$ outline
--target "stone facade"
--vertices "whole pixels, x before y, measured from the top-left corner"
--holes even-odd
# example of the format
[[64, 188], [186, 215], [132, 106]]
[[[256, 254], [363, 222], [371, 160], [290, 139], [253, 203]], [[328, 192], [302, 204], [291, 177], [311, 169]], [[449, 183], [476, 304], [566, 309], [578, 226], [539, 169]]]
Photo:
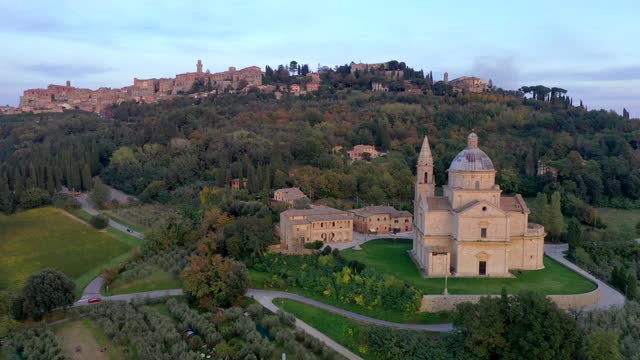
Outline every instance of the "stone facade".
[[470, 77], [464, 76], [452, 80], [447, 83], [453, 86], [454, 91], [466, 91], [474, 93], [481, 93], [489, 89], [485, 80], [475, 77]]
[[379, 157], [381, 153], [377, 151], [373, 145], [356, 145], [353, 149], [347, 152], [349, 157], [353, 160], [361, 160], [365, 158], [365, 153], [369, 154], [370, 158], [374, 158]]
[[[241, 189], [240, 184], [240, 180], [239, 178], [235, 178], [231, 180], [230, 185], [231, 189], [235, 190], [239, 190]], [[248, 184], [247, 179], [243, 179], [242, 182], [242, 188], [246, 189]]]
[[195, 81], [203, 81], [205, 85], [211, 84], [213, 93], [217, 93], [230, 88], [235, 89], [240, 85], [242, 81], [246, 81], [247, 86], [262, 86], [262, 71], [258, 66], [251, 66], [237, 71], [234, 66], [225, 71], [217, 73], [202, 72], [202, 62], [198, 60], [195, 72], [179, 74], [174, 78], [162, 78], [142, 79], [134, 78], [133, 85], [119, 89], [101, 88], [95, 90], [72, 87], [69, 80], [65, 85], [50, 85], [45, 89], [29, 89], [24, 91], [20, 99], [19, 111], [36, 113], [47, 112], [60, 112], [70, 109], [76, 109], [93, 112], [104, 113], [110, 106], [126, 101], [141, 101], [149, 103], [171, 98], [177, 95], [190, 91]]
[[[476, 303], [483, 297], [498, 297], [501, 295], [423, 295], [419, 312], [430, 312], [451, 311], [455, 309], [456, 305], [467, 302]], [[591, 306], [599, 302], [601, 294], [599, 288], [590, 292], [582, 294], [558, 295], [548, 295], [547, 297], [558, 305], [561, 309], [570, 310], [580, 310]]]
[[291, 206], [293, 206], [296, 200], [306, 198], [306, 195], [298, 188], [284, 188], [282, 189], [278, 189], [274, 191], [274, 195], [273, 200], [278, 202], [285, 203]]
[[407, 211], [399, 211], [391, 206], [370, 206], [362, 208], [348, 211], [354, 214], [354, 229], [361, 233], [378, 234], [389, 233], [394, 231], [399, 232], [403, 232], [412, 231], [412, 214]]
[[285, 211], [280, 214], [280, 221], [279, 230], [281, 243], [286, 245], [288, 249], [303, 247], [305, 243], [320, 241], [327, 243], [350, 242], [353, 240], [353, 214], [348, 212], [324, 206], [314, 206], [310, 209], [290, 209]]
[[448, 170], [448, 184], [443, 187], [443, 196], [435, 196], [435, 185], [433, 173], [433, 160], [427, 136], [424, 140], [418, 161], [414, 205], [415, 210], [413, 256], [425, 275], [438, 277], [448, 275], [464, 277], [512, 277], [510, 269], [534, 270], [543, 268], [543, 248], [545, 233], [542, 226], [528, 222], [529, 210], [522, 196], [502, 197], [500, 188], [495, 183], [496, 172], [490, 159], [478, 146], [478, 137], [473, 133], [468, 136], [468, 146], [454, 158]]

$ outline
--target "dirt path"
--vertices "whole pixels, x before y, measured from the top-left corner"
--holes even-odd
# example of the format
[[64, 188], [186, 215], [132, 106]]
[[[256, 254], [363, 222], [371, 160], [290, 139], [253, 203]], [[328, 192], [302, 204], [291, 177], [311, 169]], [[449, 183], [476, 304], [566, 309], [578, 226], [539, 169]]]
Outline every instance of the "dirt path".
[[82, 319], [78, 319], [60, 324], [54, 329], [63, 347], [72, 360], [108, 360], [109, 356], [102, 346], [97, 341], [90, 331], [84, 324]]

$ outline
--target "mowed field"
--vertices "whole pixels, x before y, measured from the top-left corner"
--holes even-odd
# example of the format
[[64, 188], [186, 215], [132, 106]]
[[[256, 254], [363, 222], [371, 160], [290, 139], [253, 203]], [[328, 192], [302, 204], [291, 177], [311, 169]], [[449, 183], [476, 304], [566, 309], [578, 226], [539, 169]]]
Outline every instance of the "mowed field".
[[8, 216], [0, 215], [0, 290], [20, 287], [29, 275], [44, 268], [51, 267], [63, 272], [73, 279], [78, 279], [84, 274], [116, 257], [127, 253], [131, 246], [106, 233], [98, 231], [55, 208], [48, 207], [30, 210]]
[[611, 229], [623, 232], [635, 234], [635, 227], [640, 220], [640, 209], [633, 209], [625, 210], [627, 209], [604, 208], [596, 208], [597, 214], [608, 226]]

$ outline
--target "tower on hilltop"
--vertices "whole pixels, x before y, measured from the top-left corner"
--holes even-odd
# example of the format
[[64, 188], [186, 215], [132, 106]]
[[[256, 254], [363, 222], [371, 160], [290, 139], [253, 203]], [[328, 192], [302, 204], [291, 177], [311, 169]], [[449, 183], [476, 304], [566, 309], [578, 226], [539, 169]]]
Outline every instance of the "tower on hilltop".
[[445, 72], [444, 75], [444, 83], [447, 84], [448, 84], [449, 80], [448, 82], [448, 72]]
[[197, 72], [198, 74], [202, 74], [202, 66], [203, 68], [202, 62], [203, 61], [199, 60], [197, 62]]

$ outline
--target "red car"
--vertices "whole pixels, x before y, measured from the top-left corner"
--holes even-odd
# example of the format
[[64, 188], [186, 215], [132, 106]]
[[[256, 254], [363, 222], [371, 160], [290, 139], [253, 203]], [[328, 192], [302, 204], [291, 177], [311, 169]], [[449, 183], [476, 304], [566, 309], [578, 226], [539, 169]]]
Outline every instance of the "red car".
[[94, 303], [98, 303], [101, 302], [101, 298], [91, 298], [86, 301], [90, 304]]

